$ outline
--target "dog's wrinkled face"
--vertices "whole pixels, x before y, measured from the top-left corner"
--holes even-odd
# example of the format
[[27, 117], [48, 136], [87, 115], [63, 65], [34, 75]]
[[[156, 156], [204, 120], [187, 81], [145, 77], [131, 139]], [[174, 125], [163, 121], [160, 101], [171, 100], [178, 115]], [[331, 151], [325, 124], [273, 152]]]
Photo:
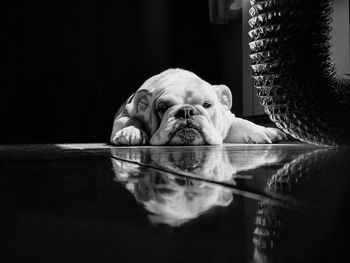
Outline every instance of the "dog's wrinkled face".
[[222, 143], [224, 133], [227, 132], [227, 122], [223, 119], [228, 116], [232, 101], [230, 91], [225, 85], [211, 85], [192, 73], [185, 71], [174, 71], [154, 79], [146, 89], [140, 88], [136, 94], [134, 99], [136, 104], [134, 105], [138, 113], [136, 116], [143, 120], [148, 131], [151, 145], [189, 145], [218, 144]]
[[151, 138], [151, 144], [164, 144], [187, 145], [200, 145], [214, 141], [210, 144], [219, 144], [220, 136], [214, 126], [215, 120], [218, 117], [219, 111], [217, 107], [219, 103], [217, 95], [212, 87], [199, 79], [191, 78], [187, 78], [167, 83], [165, 87], [161, 87], [158, 95], [155, 99], [155, 109], [160, 125], [157, 131]]

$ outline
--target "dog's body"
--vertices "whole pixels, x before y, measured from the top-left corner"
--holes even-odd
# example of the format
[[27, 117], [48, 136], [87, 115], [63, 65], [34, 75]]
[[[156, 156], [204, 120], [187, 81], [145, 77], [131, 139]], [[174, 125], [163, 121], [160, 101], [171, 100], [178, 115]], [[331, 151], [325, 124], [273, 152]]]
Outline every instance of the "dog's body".
[[280, 130], [273, 128], [266, 128], [240, 118], [236, 118], [230, 111], [232, 104], [232, 96], [229, 88], [223, 85], [211, 85], [193, 73], [182, 69], [170, 69], [148, 79], [127, 101], [118, 112], [114, 122], [110, 141], [117, 145], [141, 145], [145, 144], [158, 145], [200, 145], [204, 144], [217, 145], [223, 143], [271, 143], [286, 139], [286, 135]]

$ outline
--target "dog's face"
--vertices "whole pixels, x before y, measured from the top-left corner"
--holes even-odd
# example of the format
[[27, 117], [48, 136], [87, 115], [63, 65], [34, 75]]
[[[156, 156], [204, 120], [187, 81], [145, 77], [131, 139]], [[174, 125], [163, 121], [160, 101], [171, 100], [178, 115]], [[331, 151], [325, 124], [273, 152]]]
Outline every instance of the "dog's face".
[[155, 145], [163, 145], [165, 144], [184, 145], [220, 144], [223, 139], [223, 135], [227, 130], [228, 121], [225, 121], [228, 115], [233, 115], [229, 112], [232, 103], [231, 92], [225, 85], [211, 85], [190, 72], [182, 70], [176, 70], [172, 69], [155, 76], [145, 82], [145, 83], [136, 93], [131, 103], [126, 107], [131, 113], [131, 117], [136, 117], [144, 123], [145, 129], [150, 138], [150, 144]]

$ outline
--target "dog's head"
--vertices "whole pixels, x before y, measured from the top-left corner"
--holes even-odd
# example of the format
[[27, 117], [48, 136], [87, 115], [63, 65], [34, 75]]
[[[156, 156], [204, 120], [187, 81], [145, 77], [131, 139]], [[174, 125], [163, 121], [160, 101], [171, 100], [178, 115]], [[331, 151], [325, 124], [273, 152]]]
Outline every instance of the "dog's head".
[[228, 131], [230, 122], [228, 119], [233, 116], [230, 110], [232, 103], [232, 96], [229, 88], [223, 85], [212, 85], [203, 80], [193, 73], [182, 69], [169, 69], [147, 80], [139, 89], [134, 96], [126, 106], [129, 115], [140, 120], [144, 124], [144, 128], [150, 139], [150, 144], [155, 145], [173, 144], [184, 145], [220, 144]]

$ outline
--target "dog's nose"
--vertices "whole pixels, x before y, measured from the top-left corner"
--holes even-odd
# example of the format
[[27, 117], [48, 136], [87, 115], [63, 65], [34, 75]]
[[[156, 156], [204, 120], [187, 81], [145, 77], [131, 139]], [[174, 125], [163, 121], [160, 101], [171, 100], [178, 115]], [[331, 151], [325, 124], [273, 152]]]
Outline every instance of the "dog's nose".
[[193, 107], [187, 106], [180, 108], [175, 115], [175, 118], [180, 118], [187, 119], [193, 116], [194, 115], [196, 115], [196, 111]]

